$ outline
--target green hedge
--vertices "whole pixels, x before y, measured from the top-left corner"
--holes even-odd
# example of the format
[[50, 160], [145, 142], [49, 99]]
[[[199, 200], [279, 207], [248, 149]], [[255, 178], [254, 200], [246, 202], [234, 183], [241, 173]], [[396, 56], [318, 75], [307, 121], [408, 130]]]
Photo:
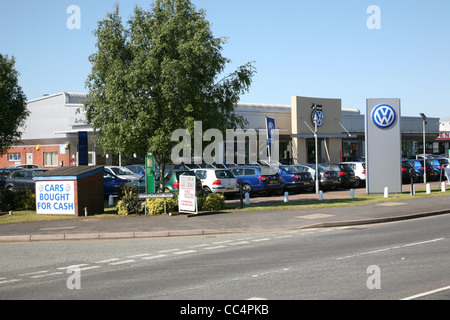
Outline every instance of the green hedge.
[[28, 189], [25, 191], [15, 191], [17, 190], [12, 191], [7, 189], [0, 189], [0, 212], [7, 212], [13, 210], [36, 210], [35, 194], [32, 189]]

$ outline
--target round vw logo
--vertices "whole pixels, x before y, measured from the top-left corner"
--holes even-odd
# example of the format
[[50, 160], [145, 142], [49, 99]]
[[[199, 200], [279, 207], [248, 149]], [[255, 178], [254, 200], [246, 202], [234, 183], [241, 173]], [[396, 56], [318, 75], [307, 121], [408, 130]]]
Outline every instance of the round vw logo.
[[372, 120], [374, 124], [378, 127], [382, 129], [386, 129], [390, 127], [395, 123], [396, 119], [396, 113], [394, 109], [390, 105], [384, 104], [383, 104], [376, 106], [372, 111]]
[[317, 121], [317, 126], [320, 127], [323, 125], [324, 121], [324, 115], [323, 111], [319, 110], [314, 110], [312, 113], [312, 122], [314, 125]]

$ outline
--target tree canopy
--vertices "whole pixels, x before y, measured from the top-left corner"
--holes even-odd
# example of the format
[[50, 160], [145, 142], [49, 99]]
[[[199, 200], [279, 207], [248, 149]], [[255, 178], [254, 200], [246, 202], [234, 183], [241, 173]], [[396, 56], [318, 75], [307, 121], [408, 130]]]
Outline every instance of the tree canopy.
[[15, 70], [15, 61], [14, 57], [10, 58], [6, 55], [0, 54], [0, 136], [0, 155], [4, 154], [8, 148], [19, 141], [22, 133], [21, 130], [29, 114], [26, 103], [26, 97], [18, 83], [18, 77], [19, 73]]
[[124, 24], [119, 13], [119, 6], [103, 20], [98, 22], [98, 27], [95, 31], [97, 52], [88, 57], [92, 65], [92, 70], [86, 81], [86, 86], [89, 90], [89, 99], [85, 104], [86, 119], [99, 134], [99, 144], [105, 150], [128, 156], [134, 153], [144, 155], [151, 151], [160, 165], [169, 163], [172, 145], [171, 136], [175, 129], [185, 128], [192, 132], [195, 121], [202, 121], [203, 129], [216, 128], [223, 132], [227, 129], [242, 128], [246, 121], [243, 117], [236, 115], [234, 111], [241, 95], [248, 91], [255, 71], [251, 62], [243, 65], [231, 74], [223, 75], [225, 68], [231, 61], [220, 54], [227, 38], [214, 38], [204, 10], [197, 10], [189, 0], [156, 0], [149, 11], [136, 7], [130, 19]]

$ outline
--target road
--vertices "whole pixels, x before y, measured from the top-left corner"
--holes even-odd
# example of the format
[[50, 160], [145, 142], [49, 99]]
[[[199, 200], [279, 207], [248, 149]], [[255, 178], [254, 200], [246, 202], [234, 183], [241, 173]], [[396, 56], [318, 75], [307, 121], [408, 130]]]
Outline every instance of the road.
[[450, 296], [450, 254], [450, 215], [384, 224], [346, 228], [318, 229], [290, 232], [247, 234], [132, 240], [42, 242], [0, 244], [0, 300], [17, 299], [91, 299], [212, 300], [235, 300], [258, 299], [281, 300], [310, 300], [357, 299], [370, 300], [429, 299], [448, 300]]

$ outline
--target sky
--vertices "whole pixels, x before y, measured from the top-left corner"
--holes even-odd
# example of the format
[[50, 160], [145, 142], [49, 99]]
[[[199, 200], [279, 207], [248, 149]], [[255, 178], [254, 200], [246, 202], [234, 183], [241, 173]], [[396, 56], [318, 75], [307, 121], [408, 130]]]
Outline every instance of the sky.
[[[423, 112], [429, 117], [441, 118], [450, 116], [450, 106], [448, 95], [450, 88], [450, 0], [314, 0], [225, 0], [191, 0], [197, 10], [204, 9], [215, 37], [228, 37], [221, 54], [231, 61], [224, 73], [231, 73], [240, 65], [253, 61], [256, 71], [250, 91], [241, 97], [241, 102], [250, 103], [291, 105], [291, 96], [300, 96], [342, 99], [342, 108], [357, 108], [364, 114], [366, 98], [400, 98], [402, 116], [417, 116]], [[60, 92], [87, 92], [85, 81], [92, 68], [88, 56], [96, 52], [94, 30], [118, 2], [124, 23], [130, 18], [136, 5], [148, 11], [154, 0], [0, 0], [0, 53], [15, 57], [21, 87], [29, 100]], [[72, 4], [79, 8], [79, 14], [71, 9]]]

